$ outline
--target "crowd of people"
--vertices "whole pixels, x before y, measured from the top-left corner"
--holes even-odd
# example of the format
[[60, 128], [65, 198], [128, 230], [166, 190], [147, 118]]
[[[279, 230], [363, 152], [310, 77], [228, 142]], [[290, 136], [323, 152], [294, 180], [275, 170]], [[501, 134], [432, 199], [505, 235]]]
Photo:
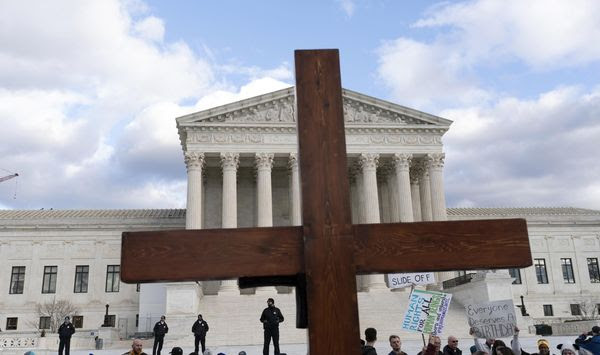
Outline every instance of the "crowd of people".
[[[519, 328], [515, 327], [513, 336], [508, 346], [503, 340], [493, 338], [481, 339], [476, 337], [472, 328], [469, 333], [474, 337], [474, 342], [469, 349], [471, 355], [600, 355], [600, 326], [593, 326], [590, 332], [582, 334], [571, 343], [558, 343], [553, 351], [549, 341], [545, 339], [537, 339], [537, 352], [530, 353], [522, 349], [519, 337]], [[279, 323], [283, 322], [284, 318], [279, 308], [275, 307], [273, 298], [268, 298], [266, 307], [261, 314], [259, 321], [263, 324], [264, 338], [263, 355], [268, 355], [271, 341], [273, 341], [274, 355], [281, 355], [279, 345]], [[430, 336], [428, 342], [417, 355], [462, 355], [462, 351], [459, 347], [459, 339], [451, 334], [447, 339], [447, 344], [442, 348], [441, 338], [437, 336]], [[210, 328], [200, 313], [191, 328], [195, 338], [195, 349], [192, 354], [214, 355], [211, 351], [206, 348], [206, 335]], [[65, 317], [64, 321], [58, 329], [59, 339], [59, 355], [70, 355], [70, 340], [75, 331], [69, 317]], [[161, 355], [164, 339], [169, 330], [165, 316], [162, 316], [153, 329], [154, 336], [153, 355]], [[365, 340], [361, 340], [361, 355], [377, 355], [375, 344], [377, 340], [377, 329], [368, 327], [364, 332]], [[391, 350], [388, 355], [407, 355], [402, 349], [402, 341], [398, 335], [389, 335], [389, 343]], [[148, 355], [142, 350], [143, 346], [141, 339], [134, 339], [130, 350], [122, 355]], [[173, 347], [169, 354], [174, 355], [183, 355], [182, 347]], [[241, 351], [238, 355], [246, 355], [245, 351]], [[30, 350], [26, 355], [35, 355]]]
[[[549, 341], [545, 339], [541, 339], [537, 340], [537, 352], [530, 353], [522, 349], [519, 339], [519, 328], [515, 326], [513, 338], [508, 346], [503, 340], [493, 338], [481, 339], [474, 337], [474, 343], [469, 349], [471, 355], [600, 355], [600, 326], [593, 326], [590, 332], [581, 335], [571, 343], [562, 343], [555, 346], [556, 350], [551, 350], [551, 345]], [[436, 336], [430, 336], [428, 342], [417, 355], [462, 355], [462, 351], [458, 345], [459, 341], [457, 337], [450, 335], [447, 339], [447, 344], [442, 349], [442, 342], [440, 337]], [[365, 340], [361, 340], [361, 355], [377, 355], [375, 344], [377, 340], [377, 332], [375, 328], [367, 328], [365, 331]], [[401, 348], [402, 343], [399, 335], [389, 335], [389, 343], [391, 350], [388, 355], [408, 355]], [[472, 328], [469, 334], [474, 335]]]

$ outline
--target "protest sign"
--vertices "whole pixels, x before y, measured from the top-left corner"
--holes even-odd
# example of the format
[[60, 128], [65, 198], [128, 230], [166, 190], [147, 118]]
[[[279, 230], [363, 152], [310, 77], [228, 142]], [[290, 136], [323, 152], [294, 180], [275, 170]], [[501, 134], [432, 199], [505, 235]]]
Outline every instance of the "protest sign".
[[402, 328], [409, 331], [419, 332], [428, 334], [437, 335], [442, 333], [445, 318], [448, 310], [452, 295], [450, 294], [434, 291], [417, 290], [413, 289], [410, 295], [408, 307], [403, 320]]
[[514, 307], [512, 300], [502, 300], [476, 304], [469, 304], [465, 305], [466, 313], [470, 327], [472, 328], [475, 336], [479, 338], [500, 338], [512, 336], [516, 325], [516, 317]]
[[414, 285], [423, 285], [435, 283], [434, 272], [427, 272], [423, 273], [408, 273], [386, 274], [386, 283], [388, 287], [393, 289], [400, 288], [408, 287]]

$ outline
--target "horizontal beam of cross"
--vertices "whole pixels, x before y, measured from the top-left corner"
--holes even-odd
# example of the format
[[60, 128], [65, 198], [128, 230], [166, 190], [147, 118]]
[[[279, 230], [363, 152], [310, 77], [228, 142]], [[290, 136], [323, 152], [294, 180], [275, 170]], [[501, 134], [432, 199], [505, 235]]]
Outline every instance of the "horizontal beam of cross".
[[[303, 227], [286, 227], [130, 232], [123, 233], [122, 244], [122, 268], [121, 278], [125, 282], [195, 281], [244, 277], [283, 275], [294, 275], [304, 273], [303, 238]], [[354, 257], [357, 274], [430, 271], [489, 269], [493, 259], [495, 269], [530, 266], [531, 254], [527, 236], [525, 219], [490, 220], [429, 222], [354, 225]]]

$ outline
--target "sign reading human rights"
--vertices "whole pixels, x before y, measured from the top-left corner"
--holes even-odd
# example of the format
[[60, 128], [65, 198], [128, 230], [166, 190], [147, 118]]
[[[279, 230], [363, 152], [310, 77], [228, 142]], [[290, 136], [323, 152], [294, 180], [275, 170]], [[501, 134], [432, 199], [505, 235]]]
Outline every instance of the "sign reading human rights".
[[409, 331], [419, 332], [427, 334], [438, 335], [442, 333], [444, 322], [450, 303], [452, 295], [450, 294], [434, 291], [417, 290], [413, 289], [410, 295], [408, 307], [403, 320], [402, 328]]
[[434, 272], [426, 272], [424, 273], [406, 273], [386, 274], [386, 283], [389, 288], [394, 289], [408, 287], [414, 285], [423, 285], [435, 283]]
[[465, 305], [466, 313], [470, 327], [472, 328], [475, 336], [479, 338], [502, 338], [512, 336], [516, 325], [516, 320], [515, 309], [512, 300], [502, 300], [476, 304], [469, 304]]

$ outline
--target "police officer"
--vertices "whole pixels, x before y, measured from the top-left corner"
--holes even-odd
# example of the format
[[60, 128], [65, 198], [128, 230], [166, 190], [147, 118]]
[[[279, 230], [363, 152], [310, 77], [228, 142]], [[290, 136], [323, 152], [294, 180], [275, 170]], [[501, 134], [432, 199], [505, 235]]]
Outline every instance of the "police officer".
[[204, 321], [201, 314], [198, 315], [198, 320], [193, 324], [192, 331], [194, 333], [195, 341], [195, 354], [198, 354], [199, 347], [199, 343], [201, 343], [202, 353], [203, 354], [205, 350], [205, 338], [208, 331], [209, 327], [206, 321]]
[[59, 339], [59, 355], [63, 355], [63, 349], [65, 355], [70, 355], [70, 344], [71, 336], [75, 333], [75, 329], [73, 325], [70, 321], [70, 317], [66, 316], [63, 322], [58, 329]]
[[263, 324], [264, 332], [264, 340], [263, 355], [268, 355], [271, 338], [273, 339], [274, 351], [275, 355], [280, 355], [279, 342], [279, 323], [283, 322], [284, 318], [281, 312], [278, 308], [274, 306], [274, 301], [271, 297], [267, 301], [268, 307], [264, 309], [261, 315], [260, 320]]
[[161, 316], [160, 321], [156, 323], [153, 329], [154, 334], [153, 355], [160, 355], [162, 348], [165, 334], [168, 333], [168, 327], [165, 321], [165, 315]]

